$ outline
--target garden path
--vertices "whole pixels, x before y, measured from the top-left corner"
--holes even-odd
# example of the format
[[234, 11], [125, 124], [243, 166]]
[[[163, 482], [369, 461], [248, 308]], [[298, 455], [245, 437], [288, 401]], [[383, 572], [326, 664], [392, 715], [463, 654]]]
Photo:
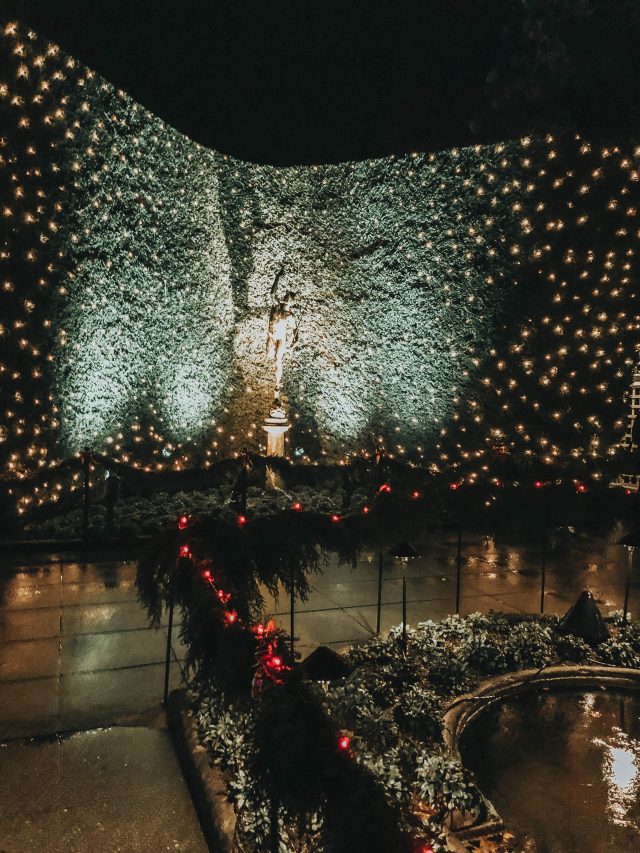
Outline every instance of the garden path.
[[[168, 735], [161, 706], [166, 638], [165, 628], [151, 629], [135, 592], [135, 563], [118, 561], [83, 563], [39, 558], [0, 566], [0, 832], [0, 852], [15, 853], [39, 849], [51, 853], [93, 853], [97, 851], [125, 851], [129, 853], [166, 850], [205, 853], [207, 847]], [[183, 649], [174, 633], [171, 685], [178, 686]]]
[[[378, 572], [378, 554], [371, 552], [354, 569], [331, 562], [322, 573], [311, 578], [311, 592], [307, 601], [296, 603], [296, 622], [297, 648], [303, 656], [320, 644], [329, 644], [341, 650], [375, 633]], [[465, 536], [462, 544], [461, 613], [500, 611], [515, 613], [531, 613], [540, 611], [541, 553], [539, 548], [521, 545], [498, 545], [481, 537]], [[406, 564], [400, 563], [387, 554], [383, 554], [383, 575], [381, 628], [382, 634], [402, 621], [402, 575], [407, 572], [408, 625], [429, 619], [437, 620], [455, 611], [456, 571], [456, 537], [438, 536], [418, 546], [422, 556]], [[580, 539], [563, 548], [549, 549], [547, 557], [545, 612], [561, 615], [571, 606], [584, 588], [592, 591], [603, 613], [622, 607], [627, 553], [612, 540]], [[267, 610], [285, 630], [289, 631], [289, 598], [284, 592], [277, 601], [266, 595]], [[631, 585], [631, 611], [638, 613], [640, 589], [640, 558]]]
[[[40, 558], [38, 562], [23, 562], [0, 568], [0, 740], [4, 739], [89, 728], [125, 722], [157, 707], [162, 699], [166, 639], [165, 628], [150, 629], [145, 610], [138, 604], [135, 583], [136, 563], [117, 561], [93, 563], [69, 562]], [[184, 652], [174, 631], [172, 687], [180, 682], [180, 662]]]
[[167, 732], [155, 729], [123, 727], [81, 732], [69, 736], [29, 742], [17, 741], [0, 746], [1, 773], [0, 778], [0, 849], [5, 853], [22, 853], [39, 850], [49, 853], [96, 853], [100, 851], [131, 853], [168, 850], [184, 853], [204, 853], [208, 850]]
[[[0, 576], [0, 739], [118, 724], [154, 710], [162, 697], [166, 628], [151, 629], [135, 594], [135, 562], [48, 562], [42, 561], [6, 566]], [[307, 601], [296, 603], [297, 648], [304, 656], [320, 643], [342, 648], [372, 635], [376, 626], [377, 554], [371, 552], [353, 569], [330, 562], [321, 574], [311, 577], [311, 593]], [[461, 613], [477, 611], [538, 612], [540, 604], [540, 550], [534, 547], [496, 544], [478, 537], [464, 536], [461, 583]], [[383, 633], [402, 620], [402, 574], [407, 573], [408, 623], [441, 618], [455, 610], [456, 562], [456, 537], [440, 536], [418, 546], [423, 556], [404, 566], [384, 554], [381, 626]], [[545, 611], [562, 615], [585, 588], [592, 591], [604, 613], [623, 605], [626, 551], [609, 540], [581, 540], [548, 553]], [[266, 608], [286, 630], [289, 626], [288, 598], [284, 593], [277, 602], [266, 596]], [[171, 685], [178, 686], [184, 650], [174, 629]], [[631, 586], [631, 611], [640, 604], [640, 563]]]

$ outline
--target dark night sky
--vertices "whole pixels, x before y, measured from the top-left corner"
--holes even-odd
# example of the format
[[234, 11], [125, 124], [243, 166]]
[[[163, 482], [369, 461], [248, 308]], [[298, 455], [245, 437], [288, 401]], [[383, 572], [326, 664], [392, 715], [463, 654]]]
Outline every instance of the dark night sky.
[[489, 141], [566, 123], [599, 133], [635, 127], [640, 76], [640, 13], [634, 0], [530, 0], [528, 17], [513, 0], [218, 0], [40, 0], [5, 0], [6, 17], [19, 19], [56, 42], [180, 130], [208, 146], [248, 160], [278, 164], [334, 161]]

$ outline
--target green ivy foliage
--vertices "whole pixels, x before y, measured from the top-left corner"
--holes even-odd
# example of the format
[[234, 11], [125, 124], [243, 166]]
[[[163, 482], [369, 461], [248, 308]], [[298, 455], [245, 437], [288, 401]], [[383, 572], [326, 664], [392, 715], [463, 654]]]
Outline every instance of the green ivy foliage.
[[371, 453], [382, 444], [393, 454], [458, 474], [518, 479], [531, 470], [601, 476], [624, 431], [626, 411], [621, 397], [628, 387], [637, 344], [635, 187], [639, 155], [634, 139], [586, 140], [571, 131], [460, 149], [325, 166], [275, 168], [236, 161], [193, 144], [70, 56], [12, 24], [0, 36], [0, 52], [6, 72], [0, 99], [6, 141], [0, 162], [6, 232], [0, 253], [2, 314], [2, 459], [5, 473], [28, 472], [82, 447], [114, 451], [118, 458], [177, 469], [210, 462], [247, 444], [257, 450], [264, 439], [260, 426], [272, 396], [272, 368], [264, 349], [274, 274], [284, 263], [286, 287], [297, 293], [301, 341], [285, 364], [285, 396], [294, 421], [290, 447], [306, 460]]

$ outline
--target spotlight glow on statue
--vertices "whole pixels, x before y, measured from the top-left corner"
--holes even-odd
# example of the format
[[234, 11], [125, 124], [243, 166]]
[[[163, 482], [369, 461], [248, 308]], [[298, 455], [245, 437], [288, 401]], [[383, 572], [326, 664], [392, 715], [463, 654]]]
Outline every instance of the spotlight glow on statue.
[[276, 275], [271, 291], [271, 308], [267, 340], [267, 355], [274, 359], [274, 371], [275, 385], [274, 402], [279, 399], [282, 382], [283, 362], [285, 353], [296, 346], [298, 339], [298, 325], [297, 320], [291, 309], [295, 304], [297, 293], [287, 290], [282, 299], [278, 298], [278, 287], [280, 280], [284, 274], [283, 266]]
[[284, 437], [290, 426], [280, 399], [282, 384], [283, 366], [285, 354], [296, 346], [298, 339], [298, 322], [293, 310], [297, 294], [288, 289], [281, 298], [278, 293], [278, 287], [284, 273], [284, 267], [281, 267], [275, 277], [271, 290], [271, 307], [266, 345], [267, 356], [274, 359], [274, 396], [269, 414], [262, 427], [267, 433], [267, 456], [285, 456]]

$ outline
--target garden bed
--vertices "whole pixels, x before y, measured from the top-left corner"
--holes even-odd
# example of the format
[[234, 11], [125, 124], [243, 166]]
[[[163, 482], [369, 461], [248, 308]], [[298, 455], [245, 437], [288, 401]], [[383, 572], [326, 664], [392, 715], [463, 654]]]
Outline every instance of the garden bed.
[[[139, 537], [159, 534], [185, 512], [191, 515], [207, 517], [214, 515], [234, 519], [238, 513], [238, 503], [234, 500], [232, 487], [223, 485], [202, 491], [180, 491], [173, 494], [161, 492], [148, 496], [128, 496], [115, 502], [111, 532], [107, 534], [107, 508], [102, 502], [90, 506], [89, 521], [89, 535], [93, 540], [105, 538], [111, 535], [118, 537]], [[300, 486], [290, 492], [267, 492], [257, 487], [249, 487], [246, 508], [252, 518], [262, 518], [288, 509], [292, 503], [300, 503], [306, 510], [328, 513], [345, 510], [343, 494], [339, 489], [316, 489], [306, 486]], [[44, 539], [71, 539], [78, 536], [82, 528], [82, 510], [80, 506], [53, 516], [27, 522], [24, 528], [25, 538]], [[366, 503], [366, 494], [362, 489], [351, 496], [346, 509], [358, 510]]]
[[[496, 819], [495, 813], [443, 737], [444, 716], [450, 704], [488, 678], [529, 669], [588, 664], [640, 668], [640, 624], [625, 625], [618, 614], [610, 619], [610, 637], [595, 648], [576, 637], [561, 634], [557, 618], [475, 614], [425, 623], [353, 646], [345, 658], [350, 676], [324, 690], [291, 655], [291, 639], [272, 624], [261, 624], [264, 589], [276, 596], [281, 589], [303, 601], [309, 593], [309, 577], [331, 553], [341, 563], [354, 565], [366, 550], [389, 548], [403, 536], [414, 538], [427, 528], [431, 501], [383, 484], [361, 509], [334, 513], [293, 502], [279, 507], [280, 493], [266, 510], [235, 516], [231, 504], [219, 512], [184, 514], [157, 539], [139, 567], [136, 581], [140, 597], [157, 625], [170, 602], [182, 610], [181, 634], [192, 679], [190, 689], [199, 745], [225, 780], [236, 818], [235, 843], [239, 851], [284, 850], [294, 853], [329, 849], [334, 853], [408, 853], [457, 849], [455, 835]], [[509, 850], [510, 838], [499, 836], [492, 849]]]
[[[395, 819], [401, 834], [396, 836], [397, 850], [421, 849], [438, 851], [460, 849], [455, 829], [474, 850], [473, 833], [464, 829], [488, 822], [494, 835], [498, 825], [491, 805], [484, 800], [471, 774], [460, 763], [455, 740], [465, 718], [461, 709], [469, 706], [468, 692], [492, 675], [480, 694], [485, 702], [494, 687], [498, 696], [528, 682], [531, 686], [571, 679], [589, 683], [602, 678], [617, 679], [626, 676], [637, 683], [640, 660], [640, 625], [623, 625], [618, 615], [611, 622], [612, 638], [594, 650], [577, 638], [558, 635], [556, 618], [512, 618], [474, 614], [466, 618], [450, 617], [439, 623], [426, 622], [409, 631], [405, 651], [400, 630], [352, 649], [347, 656], [354, 673], [325, 692], [315, 685], [304, 685], [313, 694], [340, 737], [335, 746], [338, 761], [347, 761], [364, 772], [364, 779], [381, 791], [388, 810], [383, 816], [366, 809], [369, 828], [347, 803], [341, 811], [343, 833], [357, 840], [341, 848], [323, 802], [302, 823], [283, 806], [280, 810], [280, 839], [288, 851], [316, 850], [327, 834], [332, 837], [333, 849], [384, 850], [379, 840], [388, 830], [386, 820]], [[206, 748], [210, 763], [223, 771], [229, 780], [228, 795], [238, 818], [238, 836], [246, 850], [265, 848], [273, 826], [268, 793], [275, 779], [262, 780], [255, 761], [263, 746], [257, 741], [265, 697], [230, 702], [213, 683], [194, 685], [192, 697], [200, 744]], [[295, 733], [304, 741], [304, 725], [287, 714], [286, 703], [279, 706], [280, 716], [271, 714], [275, 742]], [[483, 840], [483, 849], [508, 850], [510, 838], [498, 836], [491, 842]], [[282, 691], [293, 695], [301, 685], [289, 685]], [[286, 790], [286, 780], [280, 778], [276, 784]], [[346, 737], [349, 747], [340, 751]]]
[[[500, 538], [533, 538], [538, 542], [543, 531], [566, 536], [571, 531], [606, 536], [618, 521], [628, 527], [634, 524], [636, 501], [621, 489], [611, 489], [601, 484], [586, 487], [573, 481], [561, 483], [539, 481], [506, 487], [498, 481], [473, 485], [451, 480], [443, 475], [431, 477], [413, 469], [395, 471], [385, 479], [379, 476], [380, 472], [361, 470], [349, 473], [349, 466], [321, 470], [316, 482], [300, 482], [303, 475], [312, 476], [314, 466], [302, 466], [302, 470], [294, 468], [285, 469], [281, 490], [266, 490], [256, 475], [251, 483], [240, 488], [229, 473], [228, 481], [203, 488], [181, 488], [153, 490], [153, 480], [146, 491], [128, 491], [126, 484], [109, 509], [107, 498], [91, 494], [88, 517], [88, 534], [93, 539], [158, 535], [184, 513], [201, 518], [214, 517], [234, 518], [239, 512], [251, 518], [262, 518], [280, 513], [295, 505], [314, 513], [356, 514], [375, 503], [381, 495], [410, 507], [415, 517], [420, 516], [420, 530], [439, 531], [442, 527], [457, 528], [459, 521], [466, 531], [494, 535]], [[82, 534], [83, 520], [80, 492], [76, 491], [75, 506], [48, 502], [31, 509], [20, 518], [20, 528], [26, 538], [45, 539], [71, 539]], [[133, 485], [142, 490], [137, 479]]]

